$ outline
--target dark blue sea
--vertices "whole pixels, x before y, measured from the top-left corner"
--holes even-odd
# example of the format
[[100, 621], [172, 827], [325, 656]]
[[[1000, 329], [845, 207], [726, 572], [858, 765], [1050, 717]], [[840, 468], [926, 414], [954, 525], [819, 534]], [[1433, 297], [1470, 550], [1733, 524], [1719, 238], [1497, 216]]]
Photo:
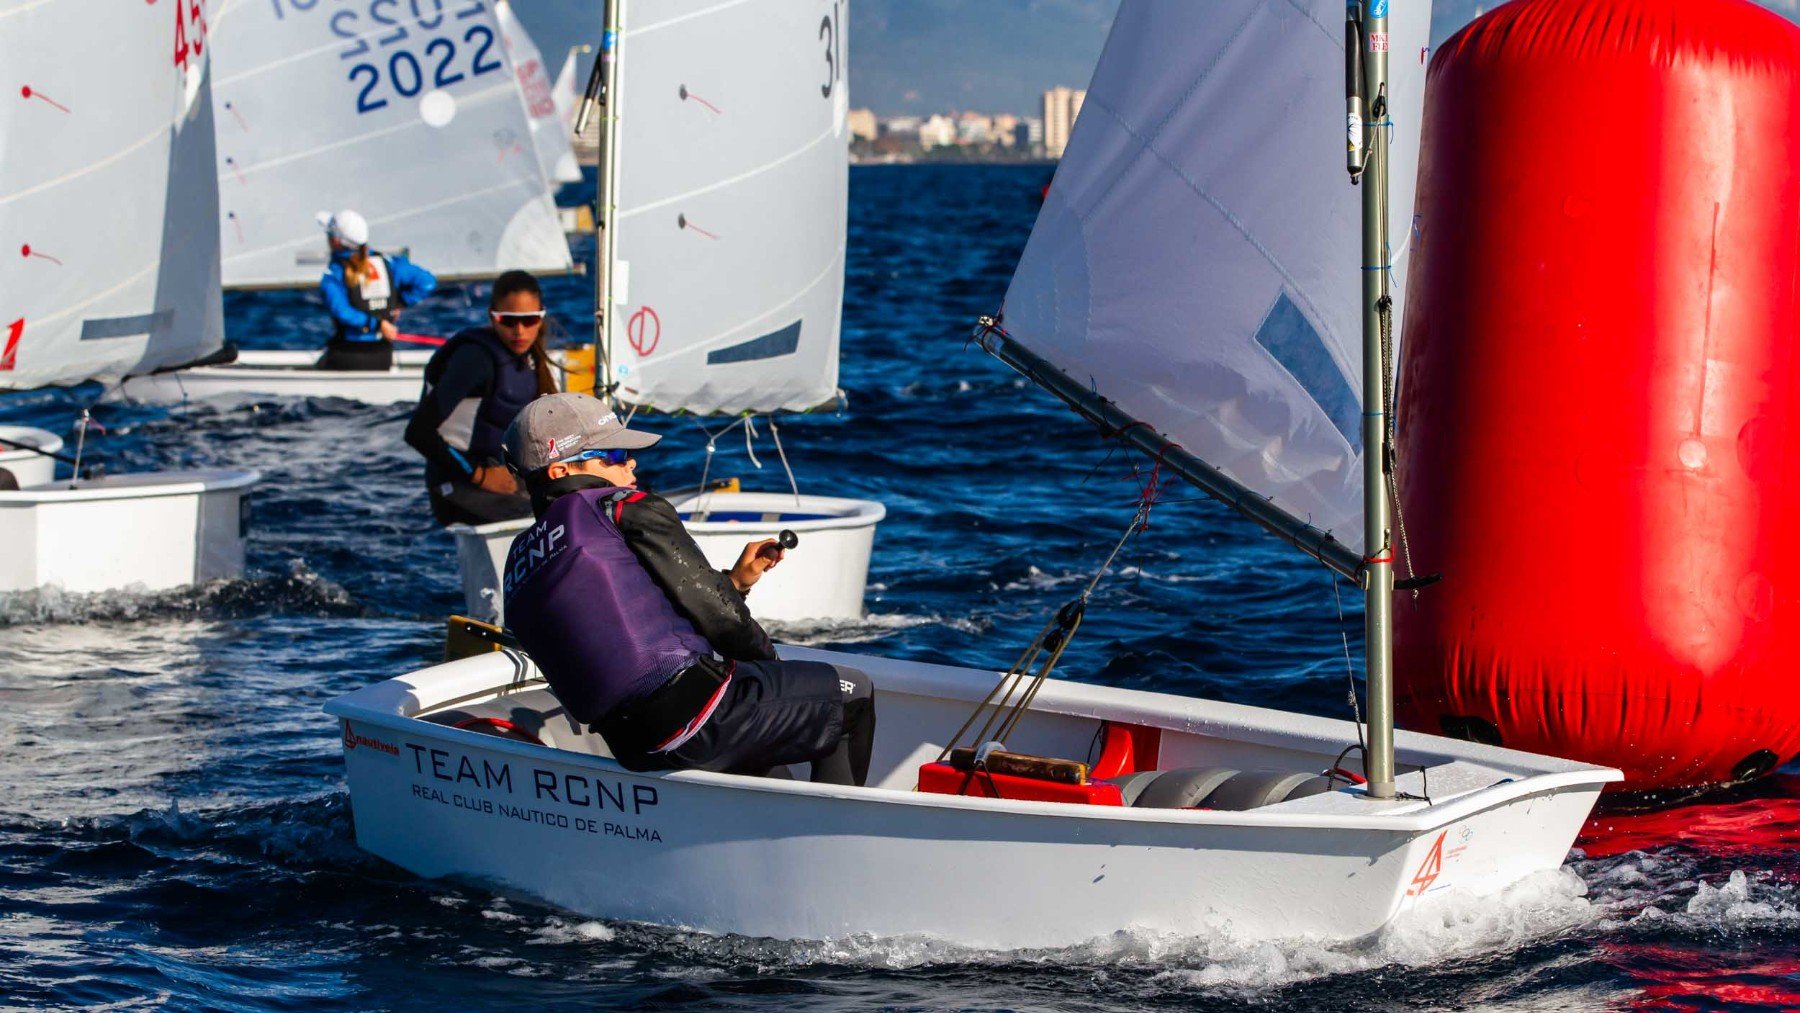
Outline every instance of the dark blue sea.
[[[461, 604], [452, 541], [432, 524], [400, 408], [314, 400], [162, 408], [102, 403], [91, 449], [115, 471], [191, 465], [260, 468], [246, 579], [165, 595], [37, 593], [0, 599], [0, 1005], [25, 1008], [654, 1010], [1045, 1009], [1596, 1010], [1800, 1007], [1800, 864], [1784, 844], [1717, 846], [1704, 832], [1600, 859], [1576, 854], [1566, 871], [1495, 902], [1446, 909], [1359, 945], [1249, 945], [1233, 939], [1123, 935], [1067, 950], [996, 954], [883, 938], [813, 945], [714, 937], [578, 918], [457, 883], [423, 881], [361, 853], [354, 843], [336, 724], [320, 710], [329, 698], [430, 663], [441, 649], [442, 619]], [[789, 640], [906, 658], [1004, 668], [1054, 610], [1080, 590], [1129, 523], [1147, 475], [1142, 465], [966, 341], [976, 315], [996, 308], [1033, 221], [1045, 168], [949, 166], [853, 169], [842, 374], [846, 411], [784, 419], [781, 435], [801, 490], [884, 500], [865, 623], [775, 631]], [[1184, 488], [1172, 485], [1104, 580], [1059, 675], [1342, 717], [1361, 613], [1323, 571]], [[312, 292], [228, 295], [227, 331], [244, 347], [318, 347], [327, 333]], [[650, 422], [668, 436], [647, 473], [666, 488], [696, 479], [706, 437], [691, 419]], [[0, 401], [0, 421], [66, 431], [95, 390], [14, 395]], [[486, 292], [452, 286], [407, 318], [407, 330], [442, 334], [477, 321]], [[574, 276], [547, 282], [550, 306], [571, 339], [590, 330], [592, 281]], [[767, 489], [786, 485], [766, 442], [754, 467], [737, 438], [721, 440], [714, 466]], [[1696, 811], [1694, 826], [1762, 819], [1742, 803]]]

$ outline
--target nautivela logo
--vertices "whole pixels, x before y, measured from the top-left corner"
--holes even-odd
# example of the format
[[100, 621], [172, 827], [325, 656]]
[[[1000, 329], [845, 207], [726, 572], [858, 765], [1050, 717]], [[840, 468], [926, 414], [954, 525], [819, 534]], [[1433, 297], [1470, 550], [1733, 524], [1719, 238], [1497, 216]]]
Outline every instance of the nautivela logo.
[[369, 748], [394, 757], [398, 757], [399, 753], [398, 745], [355, 734], [349, 721], [345, 720], [343, 724], [343, 742], [346, 753], [360, 747]]

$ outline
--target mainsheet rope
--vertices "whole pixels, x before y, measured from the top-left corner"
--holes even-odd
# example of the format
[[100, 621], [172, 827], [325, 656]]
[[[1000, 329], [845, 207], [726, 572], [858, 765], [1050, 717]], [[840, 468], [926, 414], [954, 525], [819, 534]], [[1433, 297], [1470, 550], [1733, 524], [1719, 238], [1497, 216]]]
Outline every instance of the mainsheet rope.
[[1063, 605], [1030, 642], [1013, 665], [992, 688], [939, 753], [938, 762], [946, 760], [985, 709], [989, 714], [971, 742], [976, 746], [989, 741], [1004, 741], [1016, 728], [1080, 626], [1089, 599], [1130, 538], [1148, 527], [1148, 518], [1160, 490], [1160, 463], [1154, 465], [1142, 484], [1138, 504], [1129, 525], [1078, 596]]
[[[746, 454], [757, 469], [764, 467], [754, 452], [754, 440], [756, 436], [755, 414], [747, 412], [734, 421], [716, 430], [710, 429], [696, 417], [690, 417], [690, 421], [706, 435], [705, 456], [700, 484], [702, 509], [706, 498], [711, 464], [716, 453], [718, 440], [740, 426], [744, 428]], [[781, 443], [777, 424], [772, 413], [767, 418], [769, 430], [797, 507], [802, 505], [796, 479]], [[626, 424], [630, 421], [629, 415]]]

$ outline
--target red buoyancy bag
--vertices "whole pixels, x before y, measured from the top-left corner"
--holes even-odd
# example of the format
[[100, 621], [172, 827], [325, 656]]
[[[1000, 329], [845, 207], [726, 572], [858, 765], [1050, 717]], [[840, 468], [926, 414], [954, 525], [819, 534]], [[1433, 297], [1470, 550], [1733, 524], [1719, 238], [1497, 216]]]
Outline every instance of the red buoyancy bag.
[[1795, 356], [1800, 290], [1800, 28], [1745, 0], [1517, 0], [1477, 20], [1451, 39], [1431, 61], [1402, 357], [1399, 429], [1399, 495], [1413, 571], [1444, 579], [1395, 603], [1397, 705], [1405, 725], [1621, 767], [1629, 790], [1755, 777], [1800, 750], [1800, 362]]

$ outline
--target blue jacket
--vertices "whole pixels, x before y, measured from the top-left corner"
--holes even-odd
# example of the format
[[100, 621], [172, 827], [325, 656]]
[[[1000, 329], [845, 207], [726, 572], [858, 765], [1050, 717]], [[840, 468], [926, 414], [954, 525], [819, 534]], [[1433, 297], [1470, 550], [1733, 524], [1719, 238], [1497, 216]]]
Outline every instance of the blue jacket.
[[[331, 262], [320, 283], [321, 292], [340, 339], [354, 341], [373, 341], [379, 339], [379, 325], [383, 317], [358, 308], [352, 300], [344, 279], [344, 268], [354, 251], [338, 250], [333, 253]], [[438, 280], [430, 272], [413, 264], [405, 256], [382, 254], [389, 266], [394, 296], [400, 306], [411, 306], [421, 301], [435, 289]]]

